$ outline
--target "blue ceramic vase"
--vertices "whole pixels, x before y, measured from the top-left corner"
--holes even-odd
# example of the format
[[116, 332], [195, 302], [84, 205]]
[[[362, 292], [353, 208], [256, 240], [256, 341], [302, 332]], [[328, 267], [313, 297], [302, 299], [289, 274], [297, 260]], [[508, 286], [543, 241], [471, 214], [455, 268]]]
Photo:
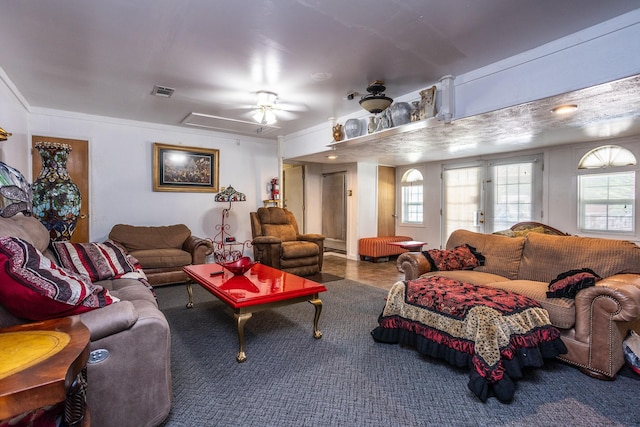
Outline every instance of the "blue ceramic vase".
[[75, 230], [82, 202], [80, 192], [77, 186], [71, 179], [66, 167], [69, 154], [72, 148], [68, 145], [50, 142], [39, 142], [35, 146], [42, 160], [42, 170], [32, 185], [33, 199], [33, 215], [40, 220], [50, 232], [51, 241], [58, 241], [69, 240]]

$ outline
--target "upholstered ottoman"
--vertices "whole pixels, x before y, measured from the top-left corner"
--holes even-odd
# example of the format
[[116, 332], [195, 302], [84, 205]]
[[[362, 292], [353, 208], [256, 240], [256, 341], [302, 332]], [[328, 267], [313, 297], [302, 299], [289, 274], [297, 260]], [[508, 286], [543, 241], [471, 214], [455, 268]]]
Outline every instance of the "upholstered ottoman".
[[398, 255], [408, 251], [400, 247], [387, 244], [393, 242], [409, 241], [414, 240], [410, 237], [406, 236], [387, 236], [385, 237], [379, 237], [361, 238], [358, 242], [358, 252], [360, 259], [364, 261], [366, 258], [370, 258], [375, 263], [379, 258], [392, 256], [393, 255]]

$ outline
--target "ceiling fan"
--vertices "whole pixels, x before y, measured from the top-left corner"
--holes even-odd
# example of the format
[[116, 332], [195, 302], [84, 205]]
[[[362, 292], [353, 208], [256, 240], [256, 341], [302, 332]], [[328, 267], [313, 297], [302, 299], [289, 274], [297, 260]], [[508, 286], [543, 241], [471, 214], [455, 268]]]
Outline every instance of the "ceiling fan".
[[253, 119], [257, 122], [264, 125], [273, 125], [278, 119], [287, 120], [291, 120], [297, 117], [292, 111], [306, 111], [307, 107], [303, 105], [287, 104], [279, 103], [278, 94], [271, 91], [261, 90], [256, 92], [256, 105], [249, 106], [253, 110], [250, 114]]

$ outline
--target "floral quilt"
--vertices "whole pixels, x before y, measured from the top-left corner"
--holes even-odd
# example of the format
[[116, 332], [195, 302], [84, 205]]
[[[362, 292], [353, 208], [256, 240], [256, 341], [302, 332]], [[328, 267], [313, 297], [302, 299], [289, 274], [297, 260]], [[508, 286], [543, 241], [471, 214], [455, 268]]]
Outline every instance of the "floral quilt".
[[547, 312], [534, 300], [518, 294], [490, 287], [475, 285], [436, 275], [411, 281], [397, 283], [391, 288], [377, 327], [371, 333], [377, 342], [392, 343], [414, 346], [420, 353], [445, 360], [456, 366], [472, 368], [468, 385], [471, 391], [483, 402], [490, 396], [496, 396], [500, 401], [512, 401], [515, 391], [514, 379], [522, 377], [522, 367], [542, 367], [545, 358], [553, 358], [567, 351], [558, 330], [551, 325]]

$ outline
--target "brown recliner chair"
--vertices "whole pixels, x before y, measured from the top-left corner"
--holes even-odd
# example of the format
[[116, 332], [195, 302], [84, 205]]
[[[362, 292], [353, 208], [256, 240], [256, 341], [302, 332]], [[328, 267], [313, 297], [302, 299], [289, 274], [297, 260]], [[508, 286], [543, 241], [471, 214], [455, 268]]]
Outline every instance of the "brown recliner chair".
[[274, 207], [260, 208], [255, 212], [250, 212], [254, 254], [255, 261], [292, 274], [303, 276], [315, 274], [322, 269], [324, 245], [324, 236], [317, 234], [299, 234], [297, 222], [293, 214], [285, 208]]

